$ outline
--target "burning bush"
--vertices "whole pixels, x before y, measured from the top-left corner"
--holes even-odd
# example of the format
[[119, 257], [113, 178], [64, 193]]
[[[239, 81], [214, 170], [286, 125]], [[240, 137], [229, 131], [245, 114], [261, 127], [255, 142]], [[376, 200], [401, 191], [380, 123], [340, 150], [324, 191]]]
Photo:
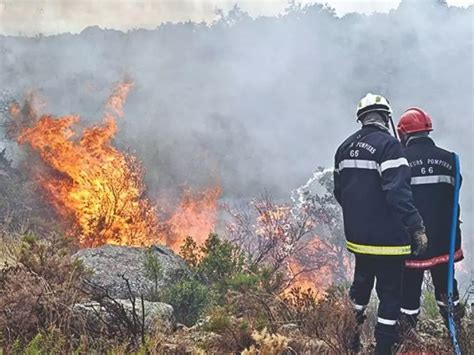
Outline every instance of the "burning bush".
[[187, 236], [191, 235], [199, 241], [203, 240], [214, 228], [217, 216], [217, 203], [221, 190], [219, 185], [194, 195], [189, 189], [185, 189], [180, 202], [174, 211], [170, 208], [170, 217], [160, 223], [156, 207], [146, 196], [143, 180], [144, 171], [140, 161], [132, 154], [123, 152], [113, 145], [113, 139], [117, 131], [117, 119], [123, 116], [123, 105], [133, 85], [131, 81], [125, 81], [116, 87], [106, 103], [104, 116], [101, 124], [81, 129], [80, 117], [76, 115], [58, 117], [37, 114], [39, 104], [34, 96], [28, 96], [23, 107], [15, 104], [10, 109], [12, 118], [8, 128], [8, 136], [17, 140], [20, 145], [28, 144], [26, 159], [21, 165], [29, 174], [30, 178], [38, 183], [45, 198], [54, 209], [67, 230], [78, 242], [81, 247], [92, 247], [107, 244], [146, 246], [162, 242], [177, 250]]
[[351, 263], [345, 247], [341, 216], [339, 207], [332, 196], [328, 171], [318, 171], [311, 183], [316, 182], [322, 186], [322, 192], [312, 193], [308, 190], [302, 191], [306, 186], [295, 191], [302, 194], [301, 198], [293, 199], [293, 204], [285, 203], [275, 203], [267, 193], [261, 198], [253, 201], [248, 208], [241, 208], [237, 210], [228, 209], [232, 219], [227, 226], [227, 238], [241, 247], [243, 252], [249, 257], [250, 263], [257, 266], [264, 265], [272, 272], [276, 272], [285, 277], [284, 290], [292, 287], [311, 288], [315, 293], [320, 293], [333, 284], [342, 284], [347, 282], [351, 268]]
[[28, 109], [29, 118], [19, 117], [20, 110], [13, 111], [14, 122], [32, 123], [20, 128], [17, 139], [20, 144], [28, 143], [33, 150], [37, 152], [47, 167], [38, 173], [37, 177], [50, 202], [64, 219], [72, 222], [72, 232], [78, 239], [80, 245], [88, 247], [106, 243], [135, 245], [146, 244], [158, 240], [158, 220], [153, 206], [144, 196], [144, 186], [142, 180], [142, 168], [134, 156], [122, 153], [112, 146], [111, 141], [117, 130], [115, 119], [122, 115], [122, 107], [132, 85], [131, 82], [125, 82], [115, 88], [106, 105], [106, 111], [102, 125], [87, 127], [79, 137], [72, 127], [79, 122], [79, 116], [65, 116], [57, 118], [46, 115], [36, 118], [34, 111]]

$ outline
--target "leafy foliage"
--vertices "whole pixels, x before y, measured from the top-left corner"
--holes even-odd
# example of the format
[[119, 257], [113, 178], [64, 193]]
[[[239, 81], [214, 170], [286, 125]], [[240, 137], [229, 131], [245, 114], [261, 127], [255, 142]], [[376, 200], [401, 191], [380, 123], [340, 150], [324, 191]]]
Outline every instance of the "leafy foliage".
[[180, 253], [181, 257], [185, 260], [190, 267], [195, 270], [196, 269], [199, 262], [199, 249], [197, 244], [192, 237], [188, 236], [183, 243], [180, 248]]
[[198, 273], [202, 274], [210, 283], [220, 290], [223, 290], [227, 285], [232, 276], [242, 270], [244, 265], [243, 257], [237, 247], [229, 242], [221, 240], [216, 234], [210, 234], [210, 235], [201, 248], [202, 258], [201, 258], [197, 268]]
[[244, 265], [243, 257], [241, 256], [238, 248], [229, 242], [221, 240], [216, 234], [210, 234], [202, 246], [198, 247], [194, 240], [189, 236], [181, 248], [181, 254], [195, 273], [190, 278], [186, 278], [171, 286], [163, 292], [161, 299], [175, 307], [177, 320], [186, 325], [192, 325], [203, 315], [204, 311], [217, 304], [225, 303], [226, 290], [230, 287], [239, 287], [239, 282], [250, 282], [248, 278], [244, 281], [238, 279], [239, 277], [247, 277], [240, 274]]
[[161, 300], [166, 303], [171, 304], [174, 308], [177, 321], [188, 326], [192, 326], [202, 315], [205, 310], [209, 307], [209, 303], [211, 299], [211, 295], [209, 289], [203, 284], [195, 279], [184, 279], [174, 284], [164, 291]]
[[[65, 347], [67, 342], [64, 336], [61, 331], [53, 327], [48, 329], [40, 331], [25, 347], [23, 351], [17, 351], [23, 355], [59, 355], [63, 353]], [[14, 354], [16, 351], [13, 351]]]
[[145, 266], [145, 276], [154, 282], [154, 288], [153, 293], [156, 295], [158, 292], [158, 283], [162, 275], [162, 268], [158, 258], [155, 255], [152, 248], [148, 248], [145, 253], [144, 268]]
[[[145, 334], [140, 330], [127, 332], [126, 326], [133, 326], [135, 317], [124, 319], [124, 310], [110, 297], [100, 304], [115, 311], [113, 320], [126, 322], [112, 332], [87, 329], [80, 325], [83, 321], [70, 313], [75, 303], [83, 301], [92, 295], [81, 292], [80, 281], [86, 273], [80, 264], [71, 259], [68, 241], [61, 238], [42, 240], [29, 236], [25, 237], [19, 249], [15, 265], [0, 272], [0, 305], [7, 316], [0, 318], [0, 347], [9, 353], [17, 354], [104, 353], [125, 354], [135, 351], [149, 354], [200, 352], [226, 353], [244, 352], [250, 354], [264, 354], [283, 353], [294, 351], [298, 353], [346, 353], [355, 324], [352, 308], [347, 298], [347, 288], [335, 287], [328, 290], [324, 298], [317, 297], [309, 290], [294, 289], [283, 295], [271, 291], [281, 289], [270, 285], [278, 282], [273, 273], [264, 268], [249, 264], [236, 247], [212, 234], [199, 250], [199, 257], [192, 276], [179, 281], [160, 295], [162, 300], [175, 306], [177, 320], [193, 328], [171, 334]], [[444, 339], [423, 348], [432, 350], [449, 348]], [[148, 259], [150, 270], [161, 270], [153, 259]], [[220, 262], [226, 262], [222, 270], [216, 270]], [[284, 331], [287, 325], [294, 327], [294, 331]]]

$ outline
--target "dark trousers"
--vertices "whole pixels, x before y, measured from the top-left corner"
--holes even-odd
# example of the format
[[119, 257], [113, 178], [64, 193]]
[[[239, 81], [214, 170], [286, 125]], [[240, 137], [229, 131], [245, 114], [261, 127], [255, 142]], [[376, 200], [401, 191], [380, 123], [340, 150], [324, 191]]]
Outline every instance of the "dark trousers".
[[400, 311], [402, 293], [401, 295], [402, 278], [404, 263], [404, 259], [397, 257], [369, 256], [362, 255], [356, 255], [354, 278], [353, 283], [350, 289], [350, 296], [354, 304], [355, 310], [361, 315], [369, 302], [374, 283], [376, 282], [375, 288], [379, 299], [378, 316], [377, 324], [375, 328], [375, 336], [377, 343], [384, 344], [394, 344], [398, 339], [398, 334], [397, 323]]
[[[420, 311], [420, 300], [422, 292], [422, 286], [424, 275], [424, 270], [422, 269], [405, 268], [402, 287], [402, 303], [401, 312], [404, 314], [416, 317]], [[430, 269], [434, 287], [436, 300], [440, 309], [447, 307], [447, 295], [448, 273], [448, 264], [441, 264]], [[453, 288], [453, 299], [455, 302], [455, 306], [459, 301], [459, 296], [456, 278], [454, 279]]]

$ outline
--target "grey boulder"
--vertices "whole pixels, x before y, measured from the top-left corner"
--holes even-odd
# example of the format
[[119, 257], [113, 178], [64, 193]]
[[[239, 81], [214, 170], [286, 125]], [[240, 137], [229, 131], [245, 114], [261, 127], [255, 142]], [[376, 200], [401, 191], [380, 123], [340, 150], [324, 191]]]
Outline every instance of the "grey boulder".
[[164, 246], [158, 245], [150, 247], [151, 252], [154, 258], [158, 261], [161, 271], [157, 277], [150, 277], [145, 266], [146, 253], [149, 248], [111, 245], [105, 245], [100, 247], [83, 249], [74, 254], [83, 264], [87, 268], [91, 271], [90, 282], [106, 290], [110, 297], [120, 299], [129, 299], [131, 294], [139, 299], [142, 295], [146, 301], [156, 301], [155, 292], [176, 282], [190, 273], [190, 269], [182, 258], [174, 253], [172, 250]]

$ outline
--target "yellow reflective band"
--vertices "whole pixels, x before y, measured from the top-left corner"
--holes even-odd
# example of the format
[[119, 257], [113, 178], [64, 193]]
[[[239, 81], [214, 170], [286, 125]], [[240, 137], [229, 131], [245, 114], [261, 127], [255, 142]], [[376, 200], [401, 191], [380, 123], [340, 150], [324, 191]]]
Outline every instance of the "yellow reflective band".
[[362, 254], [379, 255], [407, 255], [411, 254], [411, 245], [399, 246], [382, 246], [366, 245], [358, 244], [347, 241], [347, 248], [351, 251]]

